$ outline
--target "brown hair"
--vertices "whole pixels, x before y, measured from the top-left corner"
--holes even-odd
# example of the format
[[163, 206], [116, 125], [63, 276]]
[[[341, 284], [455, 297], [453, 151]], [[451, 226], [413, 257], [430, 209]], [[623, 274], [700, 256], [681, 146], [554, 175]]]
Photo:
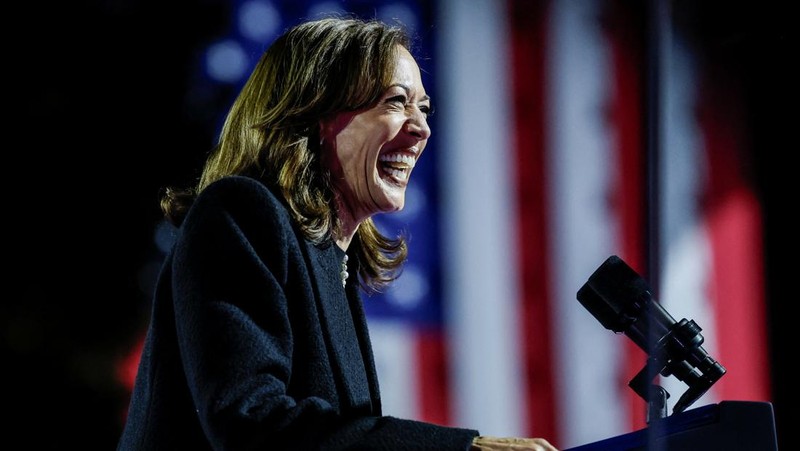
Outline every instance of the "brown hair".
[[[402, 28], [377, 21], [351, 18], [326, 18], [297, 24], [277, 39], [264, 53], [234, 102], [224, 122], [219, 141], [208, 158], [196, 188], [185, 190], [167, 188], [160, 202], [166, 217], [176, 225], [181, 223], [197, 193], [218, 179], [231, 175], [249, 175], [280, 189], [289, 208], [307, 239], [320, 243], [340, 232], [328, 171], [321, 163], [320, 153], [319, 120], [339, 112], [359, 110], [375, 103], [390, 83], [398, 45], [410, 49], [409, 37]], [[404, 235], [393, 238], [382, 235], [370, 218], [361, 223], [348, 253], [355, 253], [361, 286], [368, 291], [378, 291], [397, 277], [408, 252]]]

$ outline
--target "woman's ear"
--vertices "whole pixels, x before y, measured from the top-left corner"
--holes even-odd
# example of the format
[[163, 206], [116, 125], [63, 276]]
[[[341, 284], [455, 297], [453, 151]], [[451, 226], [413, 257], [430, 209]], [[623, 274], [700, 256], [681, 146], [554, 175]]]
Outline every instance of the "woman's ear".
[[336, 137], [340, 129], [339, 120], [339, 115], [333, 115], [321, 118], [318, 122], [318, 143], [320, 151], [323, 155], [331, 153], [335, 151]]
[[329, 119], [325, 118], [320, 119], [317, 125], [317, 133], [319, 149], [324, 150], [325, 143], [330, 135], [331, 124]]
[[316, 135], [312, 134], [309, 139], [315, 139], [318, 141], [311, 146], [316, 145], [318, 154], [323, 166], [330, 170], [334, 166], [337, 164], [335, 156], [335, 134], [333, 131], [333, 121], [329, 118], [323, 118], [318, 121]]

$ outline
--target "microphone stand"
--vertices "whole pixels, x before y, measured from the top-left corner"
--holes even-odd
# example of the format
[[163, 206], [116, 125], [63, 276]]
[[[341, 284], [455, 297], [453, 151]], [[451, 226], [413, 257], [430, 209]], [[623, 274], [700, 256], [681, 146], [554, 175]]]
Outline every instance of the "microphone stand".
[[668, 416], [667, 400], [670, 396], [668, 392], [662, 386], [649, 382], [649, 374], [653, 369], [660, 368], [658, 372], [664, 371], [665, 366], [659, 362], [660, 359], [649, 357], [645, 366], [628, 384], [634, 391], [648, 403], [646, 422], [649, 424], [653, 419], [662, 419]]
[[689, 387], [676, 404], [673, 410], [674, 413], [682, 412], [704, 394], [727, 371], [724, 367], [709, 356], [701, 346], [704, 340], [700, 333], [701, 329], [693, 320], [682, 319], [657, 341], [651, 350], [645, 367], [629, 382], [629, 386], [648, 403], [647, 421], [664, 418], [668, 415], [667, 400], [670, 396], [664, 388], [651, 382], [658, 373], [666, 377], [673, 375]]

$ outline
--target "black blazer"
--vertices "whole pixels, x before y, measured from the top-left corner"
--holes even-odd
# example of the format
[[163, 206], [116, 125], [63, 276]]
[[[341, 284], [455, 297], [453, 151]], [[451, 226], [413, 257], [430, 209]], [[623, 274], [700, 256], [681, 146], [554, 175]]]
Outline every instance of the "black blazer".
[[176, 243], [164, 262], [155, 293], [147, 337], [118, 450], [312, 450], [467, 450], [477, 431], [382, 416], [377, 375], [356, 276], [351, 276], [345, 290], [338, 275], [344, 252], [330, 241], [317, 246], [303, 238], [279, 197], [255, 179], [237, 176], [223, 179], [202, 190], [178, 232]]

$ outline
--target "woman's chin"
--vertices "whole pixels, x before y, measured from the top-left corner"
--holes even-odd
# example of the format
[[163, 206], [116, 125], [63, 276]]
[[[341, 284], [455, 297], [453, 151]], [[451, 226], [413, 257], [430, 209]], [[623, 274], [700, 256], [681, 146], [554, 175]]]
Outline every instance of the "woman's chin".
[[399, 184], [394, 180], [390, 179], [391, 180], [381, 180], [379, 192], [378, 196], [375, 197], [377, 206], [379, 211], [385, 213], [389, 213], [399, 211], [403, 209], [405, 201], [405, 193], [406, 185], [405, 183]]
[[387, 195], [381, 199], [377, 206], [380, 213], [391, 213], [399, 211], [403, 209], [405, 201], [404, 192], [399, 194]]
[[399, 211], [403, 209], [404, 205], [404, 198], [400, 197], [402, 198], [397, 199], [387, 200], [386, 202], [382, 202], [380, 206], [380, 212], [385, 213], [391, 213]]

